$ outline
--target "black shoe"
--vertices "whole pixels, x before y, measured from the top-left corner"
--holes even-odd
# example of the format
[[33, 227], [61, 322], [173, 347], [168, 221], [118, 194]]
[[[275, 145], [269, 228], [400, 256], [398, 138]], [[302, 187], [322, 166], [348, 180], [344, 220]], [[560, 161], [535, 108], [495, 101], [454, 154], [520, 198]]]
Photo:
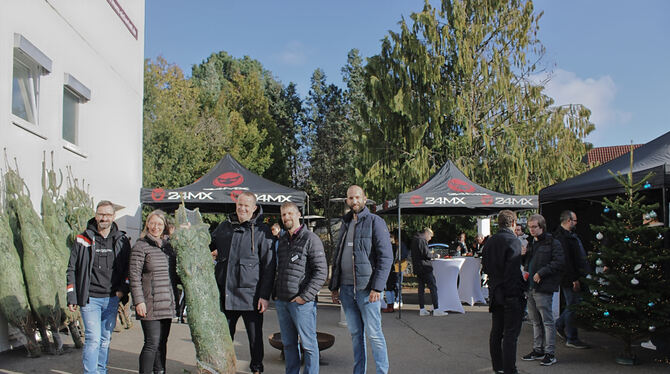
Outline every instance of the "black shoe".
[[532, 352], [522, 357], [522, 360], [529, 361], [537, 360], [541, 359], [546, 356], [545, 355], [543, 352], [538, 352], [540, 351], [533, 350]]
[[567, 341], [567, 339], [564, 330], [560, 329], [557, 329], [556, 331], [556, 335], [560, 338], [565, 341]]
[[554, 355], [552, 354], [546, 354], [543, 359], [542, 359], [540, 364], [544, 366], [550, 366], [557, 362], [557, 361]]
[[572, 342], [566, 342], [566, 347], [568, 347], [578, 349], [587, 349], [591, 347], [587, 344], [579, 340], [576, 340]]

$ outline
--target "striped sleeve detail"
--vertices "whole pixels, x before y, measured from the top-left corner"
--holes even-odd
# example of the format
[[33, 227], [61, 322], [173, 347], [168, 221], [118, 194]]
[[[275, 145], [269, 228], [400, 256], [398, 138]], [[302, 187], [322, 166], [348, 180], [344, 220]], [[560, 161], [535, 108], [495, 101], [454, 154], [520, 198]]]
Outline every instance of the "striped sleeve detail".
[[74, 292], [74, 284], [68, 284], [67, 286], [67, 290], [68, 294], [70, 292]]
[[83, 235], [77, 235], [76, 240], [77, 243], [80, 244], [85, 247], [90, 247], [92, 243], [90, 239]]

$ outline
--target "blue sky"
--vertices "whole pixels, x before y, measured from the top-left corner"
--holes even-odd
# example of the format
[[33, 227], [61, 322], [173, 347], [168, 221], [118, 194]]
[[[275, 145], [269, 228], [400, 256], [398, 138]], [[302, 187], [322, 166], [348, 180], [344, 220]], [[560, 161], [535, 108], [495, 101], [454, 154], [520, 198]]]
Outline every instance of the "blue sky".
[[[358, 48], [365, 58], [379, 52], [381, 39], [391, 30], [398, 30], [397, 24], [401, 17], [422, 9], [423, 0], [409, 0], [269, 1], [194, 0], [189, 2], [170, 0], [146, 0], [146, 20], [145, 57], [152, 59], [160, 55], [169, 62], [177, 64], [190, 76], [191, 65], [200, 63], [212, 53], [223, 50], [236, 57], [249, 56], [260, 61], [278, 79], [284, 83], [295, 82], [302, 97], [308, 93], [311, 74], [317, 68], [324, 70], [330, 82], [341, 84], [341, 69], [346, 62], [347, 51]], [[539, 37], [547, 51], [542, 63], [551, 77], [545, 92], [555, 99], [557, 104], [582, 103], [591, 109], [596, 129], [586, 140], [600, 146], [647, 142], [670, 130], [670, 20], [670, 1], [656, 0], [625, 1], [621, 0], [536, 0], [535, 11], [544, 11], [540, 24]]]

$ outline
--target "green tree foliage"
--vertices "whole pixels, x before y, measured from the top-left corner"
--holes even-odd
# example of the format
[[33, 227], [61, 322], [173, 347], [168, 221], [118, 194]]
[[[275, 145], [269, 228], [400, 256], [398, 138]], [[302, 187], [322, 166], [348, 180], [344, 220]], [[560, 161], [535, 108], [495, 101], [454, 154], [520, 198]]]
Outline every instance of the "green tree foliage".
[[[307, 120], [310, 171], [309, 178], [309, 192], [312, 199], [318, 206], [322, 207], [324, 216], [328, 219], [340, 213], [341, 205], [331, 203], [330, 199], [344, 196], [348, 187], [354, 180], [353, 156], [354, 152], [353, 141], [353, 132], [347, 118], [347, 104], [343, 91], [334, 84], [327, 85], [325, 73], [321, 70], [316, 68], [311, 79], [311, 88], [307, 101]], [[329, 238], [332, 244], [332, 234], [328, 224]]]
[[203, 175], [213, 163], [205, 158], [208, 135], [197, 131], [199, 120], [199, 91], [190, 81], [185, 78], [180, 68], [169, 64], [162, 57], [158, 57], [155, 62], [145, 61], [144, 92], [143, 166], [143, 186], [148, 187], [161, 187], [172, 188], [190, 184]]
[[[298, 121], [302, 105], [293, 85], [285, 87], [280, 82], [273, 78], [271, 72], [264, 69], [261, 63], [247, 56], [236, 59], [222, 51], [213, 54], [200, 64], [193, 67], [192, 72], [193, 82], [201, 91], [201, 103], [204, 109], [218, 108], [224, 115], [227, 110], [222, 110], [221, 105], [225, 105], [226, 109], [239, 113], [245, 122], [258, 129], [257, 148], [256, 154], [250, 163], [241, 162], [256, 172], [262, 173], [267, 178], [282, 184], [292, 184], [293, 177], [298, 167], [297, 157], [293, 157], [297, 150], [296, 138], [299, 132]], [[246, 147], [250, 145], [251, 141], [247, 141]]]
[[382, 41], [381, 52], [369, 59], [365, 69], [367, 102], [360, 111], [367, 123], [361, 130], [361, 170], [364, 174], [366, 187], [376, 195], [389, 197], [414, 187], [424, 181], [448, 159], [452, 160], [473, 180], [491, 189], [517, 194], [536, 193], [541, 187], [581, 172], [585, 167], [579, 162], [586, 149], [582, 140], [594, 127], [589, 121], [589, 111], [580, 105], [554, 107], [551, 99], [542, 94], [542, 87], [531, 80], [544, 50], [536, 36], [540, 15], [534, 15], [532, 1], [514, 0], [501, 1], [443, 0], [439, 9], [426, 2], [422, 11], [411, 14], [411, 24], [402, 19], [399, 32], [392, 32]]
[[613, 201], [605, 198], [603, 204], [605, 206], [602, 225], [591, 225], [592, 230], [598, 233], [590, 259], [599, 267], [585, 281], [591, 291], [576, 308], [576, 314], [586, 328], [594, 329], [620, 338], [623, 344], [623, 358], [633, 359], [631, 344], [634, 340], [643, 338], [655, 332], [666, 334], [670, 327], [670, 280], [668, 271], [670, 267], [670, 250], [666, 236], [670, 234], [665, 226], [658, 222], [655, 211], [660, 204], [647, 204], [639, 191], [643, 189], [648, 177], [634, 184], [631, 171], [626, 177], [616, 176], [617, 180], [626, 188], [625, 196], [617, 196]]
[[161, 56], [154, 61], [145, 61], [144, 113], [144, 186], [174, 188], [192, 183], [206, 173], [225, 153], [229, 153], [252, 171], [262, 173], [272, 165], [273, 144], [267, 144], [268, 134], [259, 124], [271, 122], [268, 99], [264, 96], [263, 83], [253, 69], [248, 75], [238, 73], [231, 74], [228, 79], [219, 79], [219, 75], [213, 74], [203, 80], [187, 79], [179, 67], [168, 63]]

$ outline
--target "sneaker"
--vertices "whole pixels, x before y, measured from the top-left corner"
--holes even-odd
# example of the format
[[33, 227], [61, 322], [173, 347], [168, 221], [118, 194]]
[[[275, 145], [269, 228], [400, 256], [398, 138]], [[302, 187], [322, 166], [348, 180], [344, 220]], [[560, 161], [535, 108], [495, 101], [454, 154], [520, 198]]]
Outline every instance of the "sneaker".
[[556, 330], [556, 335], [561, 339], [565, 341], [567, 341], [567, 338], [564, 331], [565, 330], [559, 329]]
[[544, 353], [534, 350], [532, 352], [522, 357], [522, 360], [529, 361], [537, 360], [541, 359], [546, 356], [545, 355]]
[[572, 342], [566, 342], [566, 347], [568, 347], [578, 349], [587, 349], [591, 347], [587, 344], [579, 340], [576, 340]]
[[650, 339], [649, 341], [643, 342], [641, 343], [641, 347], [652, 350], [656, 350], [657, 348], [651, 341]]
[[433, 315], [434, 316], [444, 316], [448, 315], [448, 313], [444, 311], [440, 310], [434, 310]]
[[431, 315], [430, 311], [429, 311], [425, 309], [420, 309], [419, 314], [421, 316], [429, 316]]
[[540, 364], [544, 366], [550, 366], [557, 362], [557, 361], [554, 355], [552, 354], [546, 354], [542, 360], [541, 360]]

